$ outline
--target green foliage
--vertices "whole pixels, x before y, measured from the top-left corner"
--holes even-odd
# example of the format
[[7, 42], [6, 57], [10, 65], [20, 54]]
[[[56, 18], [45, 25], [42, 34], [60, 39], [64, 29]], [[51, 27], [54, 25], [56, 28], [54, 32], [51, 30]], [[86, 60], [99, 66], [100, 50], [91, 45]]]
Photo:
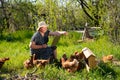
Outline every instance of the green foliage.
[[117, 17], [114, 16], [120, 16], [119, 12], [119, 8], [120, 6], [117, 6], [120, 4], [119, 1], [115, 0], [117, 1], [110, 1], [108, 0], [104, 1], [106, 0], [102, 0], [98, 2], [100, 3], [97, 5], [99, 5], [98, 9], [99, 7], [99, 12], [98, 13], [100, 16], [99, 21], [100, 25], [103, 29], [105, 32], [105, 34], [109, 36], [114, 43], [117, 42], [119, 42], [120, 41], [118, 37], [119, 37], [119, 32], [120, 30], [118, 25], [119, 19], [118, 21]]
[[[88, 22], [89, 26], [90, 27], [94, 26], [98, 27], [98, 26], [102, 28], [104, 32], [104, 34], [109, 36], [113, 42], [118, 42], [118, 44], [120, 40], [119, 36], [120, 38], [119, 32], [120, 34], [119, 21], [120, 23], [119, 19], [120, 13], [119, 15], [120, 9], [119, 3], [120, 4], [119, 0], [112, 1], [110, 0], [66, 0], [37, 0], [33, 1], [29, 0], [9, 0], [5, 1], [3, 0], [3, 2], [1, 2], [0, 15], [0, 36], [2, 36], [4, 30], [9, 30], [9, 32], [13, 32], [17, 30], [33, 29], [36, 30], [37, 24], [38, 22], [42, 20], [46, 21], [49, 25], [49, 28], [53, 30], [53, 31], [58, 30], [78, 30], [82, 27], [84, 27], [85, 23]], [[91, 17], [90, 19], [88, 15], [85, 14], [88, 13]], [[82, 6], [83, 4], [84, 8]]]
[[0, 38], [0, 40], [5, 40], [9, 42], [18, 41], [25, 41], [23, 40], [27, 38], [31, 38], [31, 37], [33, 33], [31, 30], [31, 32], [28, 30], [20, 30], [22, 31], [18, 31], [11, 33], [4, 32], [3, 36]]

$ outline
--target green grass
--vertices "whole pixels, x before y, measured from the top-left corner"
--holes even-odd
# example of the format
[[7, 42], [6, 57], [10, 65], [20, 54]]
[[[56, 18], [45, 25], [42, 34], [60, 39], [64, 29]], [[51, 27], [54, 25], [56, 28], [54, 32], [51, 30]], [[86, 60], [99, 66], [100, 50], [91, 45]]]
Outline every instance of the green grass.
[[[33, 32], [27, 31], [20, 31], [13, 33], [9, 34], [5, 33], [4, 36], [5, 37], [0, 38], [0, 58], [5, 57], [10, 57], [10, 60], [5, 63], [0, 71], [0, 79], [8, 78], [16, 74], [23, 76], [28, 72], [32, 72], [34, 69], [35, 68], [31, 69], [28, 70], [23, 67], [23, 62], [27, 59], [29, 58], [30, 53], [29, 48], [28, 46]], [[78, 71], [74, 73], [69, 73], [63, 69], [62, 68], [58, 68], [53, 65], [49, 65], [47, 66], [43, 69], [38, 69], [36, 73], [34, 74], [38, 74], [41, 79], [50, 80], [120, 80], [120, 72], [119, 67], [117, 67], [111, 64], [101, 64], [95, 69], [90, 71], [89, 73], [84, 69], [80, 71]], [[91, 49], [98, 59], [102, 59], [100, 58], [104, 55], [112, 54], [118, 59], [120, 59], [120, 54], [119, 56], [120, 51], [120, 47], [119, 45], [115, 45], [109, 41], [107, 37], [103, 36], [93, 42], [86, 42], [78, 43], [77, 40], [81, 39], [81, 35], [80, 33], [72, 32], [68, 32], [70, 33], [66, 36], [62, 36], [58, 44], [57, 45], [58, 58], [59, 60], [64, 53], [66, 53], [68, 57], [76, 51], [82, 52], [80, 51], [85, 47], [89, 47], [87, 48]], [[50, 40], [49, 45], [50, 45], [53, 39], [53, 37], [50, 37]]]

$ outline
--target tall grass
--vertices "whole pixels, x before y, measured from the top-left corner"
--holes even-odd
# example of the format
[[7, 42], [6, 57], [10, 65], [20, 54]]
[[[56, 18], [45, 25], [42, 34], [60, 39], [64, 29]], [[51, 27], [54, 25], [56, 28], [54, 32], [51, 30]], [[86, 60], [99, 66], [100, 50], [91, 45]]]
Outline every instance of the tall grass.
[[[23, 62], [27, 59], [28, 59], [30, 55], [30, 51], [28, 46], [33, 33], [34, 32], [26, 31], [20, 31], [13, 33], [9, 34], [5, 33], [3, 39], [1, 39], [0, 44], [0, 58], [5, 57], [10, 57], [10, 60], [5, 63], [0, 71], [0, 78], [7, 78], [11, 76], [9, 74], [13, 75], [16, 74], [24, 75], [28, 72], [30, 72], [34, 70], [34, 68], [28, 70], [23, 67]], [[84, 69], [80, 71], [78, 71], [74, 73], [69, 73], [63, 69], [62, 68], [58, 68], [52, 64], [47, 66], [43, 69], [36, 70], [38, 71], [35, 73], [40, 75], [41, 79], [50, 80], [115, 80], [113, 79], [119, 80], [120, 78], [120, 72], [119, 67], [114, 66], [111, 64], [102, 64], [97, 68], [93, 70], [92, 69], [89, 73]], [[119, 45], [115, 45], [109, 41], [109, 39], [105, 36], [102, 37], [92, 42], [86, 42], [78, 43], [77, 40], [81, 39], [81, 35], [80, 33], [72, 32], [68, 32], [70, 33], [66, 36], [61, 36], [61, 38], [57, 45], [58, 58], [59, 60], [64, 53], [67, 54], [68, 57], [76, 51], [82, 52], [80, 51], [85, 47], [89, 47], [87, 48], [91, 49], [98, 59], [102, 59], [100, 58], [104, 55], [113, 54], [116, 58], [120, 59], [119, 52], [120, 54], [120, 47]], [[53, 37], [50, 37], [50, 40], [49, 45], [52, 43]]]

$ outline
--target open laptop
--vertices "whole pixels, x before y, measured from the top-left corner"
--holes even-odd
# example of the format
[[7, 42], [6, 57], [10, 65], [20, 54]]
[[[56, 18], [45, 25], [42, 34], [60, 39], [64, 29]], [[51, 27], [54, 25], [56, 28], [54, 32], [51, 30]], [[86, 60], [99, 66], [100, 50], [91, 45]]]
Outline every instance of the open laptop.
[[[60, 39], [61, 35], [59, 36], [55, 36], [51, 45], [52, 46], [56, 46]], [[61, 34], [65, 34], [67, 32], [65, 31], [57, 31]]]
[[56, 46], [59, 41], [61, 36], [55, 36], [51, 45], [52, 46]]

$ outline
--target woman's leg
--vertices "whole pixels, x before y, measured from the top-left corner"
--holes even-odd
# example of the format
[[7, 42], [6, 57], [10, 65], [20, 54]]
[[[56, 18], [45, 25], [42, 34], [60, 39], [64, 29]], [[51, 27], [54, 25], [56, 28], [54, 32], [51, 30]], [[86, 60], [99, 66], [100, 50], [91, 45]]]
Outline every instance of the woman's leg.
[[55, 46], [51, 46], [53, 54], [53, 58], [56, 59], [57, 59], [57, 47]]
[[56, 58], [57, 60], [57, 52], [56, 48], [53, 52], [55, 60]]

